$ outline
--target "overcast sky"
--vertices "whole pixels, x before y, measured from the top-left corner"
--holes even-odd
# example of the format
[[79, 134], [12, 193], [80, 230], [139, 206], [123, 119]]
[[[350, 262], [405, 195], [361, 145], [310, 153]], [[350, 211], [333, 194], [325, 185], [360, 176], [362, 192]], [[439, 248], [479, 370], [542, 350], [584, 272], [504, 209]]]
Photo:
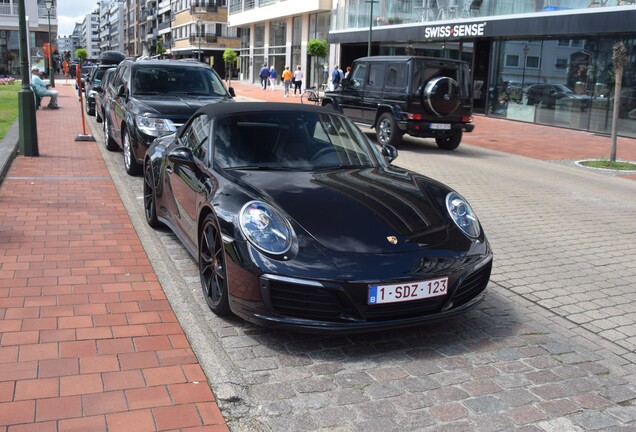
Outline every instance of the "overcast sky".
[[68, 36], [72, 34], [76, 22], [82, 22], [85, 15], [92, 12], [97, 9], [97, 1], [77, 0], [58, 0], [57, 4], [58, 34], [62, 36]]

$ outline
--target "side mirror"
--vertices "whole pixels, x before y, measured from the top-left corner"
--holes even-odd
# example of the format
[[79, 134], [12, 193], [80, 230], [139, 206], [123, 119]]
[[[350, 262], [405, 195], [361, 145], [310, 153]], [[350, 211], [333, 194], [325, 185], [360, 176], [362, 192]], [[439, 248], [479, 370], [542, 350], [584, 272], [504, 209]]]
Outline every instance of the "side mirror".
[[196, 163], [192, 152], [190, 148], [184, 147], [179, 147], [171, 151], [167, 156], [169, 161], [175, 164], [185, 166], [193, 170], [197, 169]]
[[234, 88], [230, 86], [228, 89], [228, 91], [231, 97], [236, 97], [235, 89]]
[[117, 96], [120, 97], [125, 97], [126, 95], [126, 89], [125, 85], [121, 85], [118, 89]]
[[389, 164], [396, 159], [398, 155], [398, 150], [393, 146], [388, 144], [384, 144], [381, 149], [381, 153], [382, 155]]

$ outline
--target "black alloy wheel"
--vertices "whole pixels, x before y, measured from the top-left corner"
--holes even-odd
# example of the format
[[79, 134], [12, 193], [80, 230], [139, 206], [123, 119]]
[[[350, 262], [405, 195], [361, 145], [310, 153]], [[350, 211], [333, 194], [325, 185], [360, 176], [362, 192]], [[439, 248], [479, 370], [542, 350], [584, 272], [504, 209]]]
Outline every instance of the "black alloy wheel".
[[460, 131], [447, 136], [435, 138], [437, 144], [440, 149], [447, 150], [453, 150], [457, 148], [460, 144], [462, 139], [463, 133]]
[[397, 148], [401, 142], [403, 133], [398, 127], [396, 121], [391, 113], [385, 112], [379, 118], [376, 125], [376, 135], [378, 142], [382, 145], [388, 144]]
[[132, 176], [138, 175], [140, 171], [140, 167], [136, 160], [132, 147], [131, 137], [129, 132], [126, 128], [123, 132], [123, 148], [125, 169], [128, 174]]
[[214, 219], [210, 214], [205, 219], [201, 232], [199, 246], [199, 268], [201, 284], [203, 292], [207, 305], [216, 315], [223, 316], [230, 314], [227, 281], [223, 243], [221, 236]]
[[157, 218], [156, 203], [156, 195], [154, 179], [154, 175], [151, 162], [148, 160], [145, 165], [144, 174], [144, 186], [143, 190], [144, 202], [144, 211], [147, 223], [150, 227], [156, 228], [161, 225]]
[[105, 117], [103, 123], [103, 133], [106, 150], [113, 151], [117, 150], [117, 146], [110, 134], [110, 129], [109, 122], [106, 116]]

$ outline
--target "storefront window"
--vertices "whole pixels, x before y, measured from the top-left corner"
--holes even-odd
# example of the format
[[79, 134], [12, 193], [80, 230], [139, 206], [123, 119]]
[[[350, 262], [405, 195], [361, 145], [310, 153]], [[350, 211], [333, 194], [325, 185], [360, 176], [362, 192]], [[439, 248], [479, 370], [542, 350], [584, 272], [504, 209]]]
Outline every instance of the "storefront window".
[[[329, 52], [328, 51], [325, 57], [317, 58], [311, 58], [311, 66], [307, 72], [307, 82], [313, 86], [322, 84], [326, 84], [329, 78], [329, 63], [328, 65]], [[329, 32], [331, 16], [331, 12], [317, 13], [309, 16], [309, 40], [314, 39], [326, 40]]]
[[286, 45], [286, 37], [287, 26], [286, 21], [272, 21], [270, 24], [270, 36], [269, 57], [268, 66], [274, 66], [277, 73], [278, 79], [280, 79], [280, 75], [285, 67]]
[[242, 80], [250, 78], [247, 75], [249, 70], [250, 52], [250, 28], [245, 27], [240, 29], [241, 48], [239, 52], [240, 61], [240, 65], [239, 78]]
[[[549, 41], [516, 41], [494, 42], [493, 47], [493, 59], [488, 90], [488, 115], [517, 120], [604, 133], [610, 132], [613, 109], [615, 77], [612, 61], [613, 46], [617, 39], [594, 39], [585, 39]], [[636, 136], [636, 68], [635, 39], [624, 41], [628, 54], [628, 63], [624, 71], [617, 129], [620, 135]]]

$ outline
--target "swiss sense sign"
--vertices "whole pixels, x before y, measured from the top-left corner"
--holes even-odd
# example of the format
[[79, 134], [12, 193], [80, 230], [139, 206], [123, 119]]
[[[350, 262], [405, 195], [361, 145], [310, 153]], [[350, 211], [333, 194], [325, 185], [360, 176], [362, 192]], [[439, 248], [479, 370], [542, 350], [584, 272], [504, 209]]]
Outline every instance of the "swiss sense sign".
[[426, 39], [438, 39], [442, 38], [445, 39], [457, 37], [479, 37], [484, 36], [487, 22], [482, 23], [439, 25], [426, 27], [424, 31], [424, 35]]

